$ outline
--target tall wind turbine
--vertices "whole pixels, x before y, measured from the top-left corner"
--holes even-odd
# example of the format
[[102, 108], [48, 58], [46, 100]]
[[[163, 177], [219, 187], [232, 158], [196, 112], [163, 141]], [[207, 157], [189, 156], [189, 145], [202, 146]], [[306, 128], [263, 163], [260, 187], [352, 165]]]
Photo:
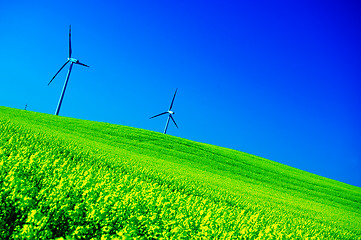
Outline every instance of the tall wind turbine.
[[62, 69], [70, 62], [70, 66], [67, 74], [65, 83], [64, 84], [60, 98], [56, 109], [55, 115], [58, 115], [60, 110], [63, 99], [68, 82], [73, 65], [74, 64], [78, 64], [86, 67], [90, 67], [89, 66], [78, 61], [80, 60], [73, 58], [72, 57], [71, 36], [71, 24], [69, 27], [69, 56], [66, 62], [65, 63], [58, 71], [50, 81], [48, 84], [49, 85]]
[[169, 124], [169, 120], [172, 119], [172, 120], [177, 128], [178, 128], [178, 127], [172, 115], [176, 114], [174, 113], [176, 112], [171, 111], [174, 101], [178, 88], [177, 88], [175, 92], [170, 106], [168, 111], [166, 112], [161, 113], [156, 115], [152, 117], [150, 117], [150, 119], [153, 118], [166, 114], [169, 114], [167, 120], [163, 134], [164, 133], [165, 135]]

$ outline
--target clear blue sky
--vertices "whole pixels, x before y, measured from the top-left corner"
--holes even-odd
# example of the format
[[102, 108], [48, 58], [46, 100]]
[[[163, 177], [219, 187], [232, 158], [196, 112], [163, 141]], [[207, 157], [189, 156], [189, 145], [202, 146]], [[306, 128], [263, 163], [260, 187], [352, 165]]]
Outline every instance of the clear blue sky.
[[175, 89], [179, 88], [174, 104], [175, 118], [180, 128], [170, 125], [168, 133], [175, 136], [235, 149], [260, 156], [320, 175], [361, 187], [361, 96], [360, 92], [361, 68], [361, 1], [233, 1], [107, 1], [14, 1], [0, 2], [0, 105], [22, 109], [28, 104], [28, 110], [53, 114], [65, 79], [67, 68], [47, 87], [48, 82], [66, 60], [68, 52], [68, 25], [72, 24], [73, 56], [91, 67], [74, 66], [60, 115], [76, 118], [107, 122], [163, 132], [166, 116], [148, 120], [150, 116], [167, 110]]

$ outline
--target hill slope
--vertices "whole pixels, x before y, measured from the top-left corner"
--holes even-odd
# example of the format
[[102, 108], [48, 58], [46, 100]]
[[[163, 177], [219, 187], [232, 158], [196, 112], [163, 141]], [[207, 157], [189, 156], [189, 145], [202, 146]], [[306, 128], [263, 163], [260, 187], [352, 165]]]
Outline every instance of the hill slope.
[[262, 158], [241, 152], [135, 128], [75, 119], [0, 107], [0, 182], [2, 190], [0, 194], [0, 230], [1, 238], [31, 239], [35, 237], [46, 239], [61, 237], [105, 238], [110, 239], [123, 236], [151, 238], [231, 238], [235, 237], [267, 239], [302, 238], [361, 239], [361, 189], [356, 187], [312, 174]]

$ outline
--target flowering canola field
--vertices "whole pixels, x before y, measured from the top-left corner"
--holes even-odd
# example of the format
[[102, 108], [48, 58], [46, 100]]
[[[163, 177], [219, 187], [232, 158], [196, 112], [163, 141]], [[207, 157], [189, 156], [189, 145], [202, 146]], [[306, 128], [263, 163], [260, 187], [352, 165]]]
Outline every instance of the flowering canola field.
[[110, 124], [87, 121], [0, 107], [0, 239], [361, 239], [361, 188], [325, 178], [246, 153], [191, 141], [145, 130]]

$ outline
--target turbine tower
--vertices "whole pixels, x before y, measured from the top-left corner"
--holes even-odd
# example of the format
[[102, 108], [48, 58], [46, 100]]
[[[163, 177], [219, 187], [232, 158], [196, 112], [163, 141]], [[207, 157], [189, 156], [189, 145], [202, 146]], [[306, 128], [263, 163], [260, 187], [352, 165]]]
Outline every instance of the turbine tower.
[[174, 113], [176, 112], [171, 111], [178, 88], [177, 88], [175, 92], [170, 106], [168, 111], [166, 112], [161, 113], [156, 115], [152, 117], [149, 118], [151, 119], [168, 113], [169, 114], [167, 120], [164, 131], [163, 133], [166, 134], [169, 123], [169, 120], [172, 119], [172, 120], [177, 128], [178, 128], [178, 127], [172, 115], [176, 114]]
[[70, 62], [70, 65], [66, 78], [62, 91], [57, 107], [55, 113], [55, 115], [58, 115], [60, 110], [63, 99], [68, 82], [73, 65], [74, 64], [78, 64], [86, 67], [90, 67], [89, 66], [78, 61], [80, 60], [73, 58], [72, 57], [71, 36], [71, 24], [69, 27], [69, 56], [66, 62], [65, 63], [58, 71], [50, 81], [48, 84], [49, 85], [62, 69]]

